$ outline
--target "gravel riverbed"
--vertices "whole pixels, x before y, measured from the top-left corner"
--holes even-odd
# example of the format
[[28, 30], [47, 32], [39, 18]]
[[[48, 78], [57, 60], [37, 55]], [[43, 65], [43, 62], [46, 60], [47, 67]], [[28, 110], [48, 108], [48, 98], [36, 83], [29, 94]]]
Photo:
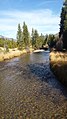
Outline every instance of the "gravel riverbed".
[[43, 64], [42, 60], [41, 62], [32, 62], [30, 61], [26, 62], [26, 57], [24, 56], [25, 57], [16, 58], [9, 60], [11, 61], [0, 62], [0, 119], [67, 119], [67, 88], [62, 85], [55, 77], [50, 70], [49, 61], [50, 60], [46, 60]]

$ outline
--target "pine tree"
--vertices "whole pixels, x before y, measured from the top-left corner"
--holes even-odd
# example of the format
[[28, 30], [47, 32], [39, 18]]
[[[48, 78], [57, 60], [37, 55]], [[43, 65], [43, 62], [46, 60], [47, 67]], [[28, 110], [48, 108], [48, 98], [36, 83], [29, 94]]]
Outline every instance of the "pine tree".
[[67, 0], [65, 0], [63, 5], [61, 15], [60, 28], [59, 37], [63, 36], [63, 47], [67, 49]]
[[46, 34], [45, 36], [43, 45], [46, 45], [48, 41], [48, 35]]
[[32, 27], [32, 35], [31, 33], [32, 41], [32, 46], [34, 49], [35, 43], [34, 33], [34, 29]]
[[38, 48], [39, 36], [38, 32], [37, 31], [37, 30], [32, 29], [32, 46], [34, 49]]
[[44, 39], [42, 35], [38, 36], [38, 37], [36, 41], [36, 48], [39, 49], [43, 47]]
[[34, 41], [35, 45], [34, 45], [37, 49], [38, 43], [38, 39], [39, 35], [36, 29], [34, 32]]
[[21, 50], [23, 46], [22, 34], [22, 30], [21, 29], [20, 24], [18, 24], [18, 28], [17, 35], [17, 44], [19, 49]]
[[50, 48], [51, 48], [55, 47], [56, 41], [55, 40], [55, 36], [53, 34], [49, 34], [48, 39], [47, 41]]
[[32, 27], [32, 35], [31, 33], [32, 39], [32, 46], [35, 50], [36, 49], [42, 48], [42, 46], [44, 42], [44, 36], [41, 34], [39, 37], [38, 31], [33, 29]]
[[24, 21], [23, 26], [23, 40], [25, 47], [25, 48], [29, 47], [29, 34], [27, 26]]
[[62, 6], [61, 18], [60, 25], [60, 29], [59, 36], [60, 38], [63, 33], [64, 27], [64, 25], [65, 13], [65, 11], [63, 7]]
[[64, 5], [65, 14], [64, 25], [64, 31], [67, 31], [67, 0], [65, 0]]

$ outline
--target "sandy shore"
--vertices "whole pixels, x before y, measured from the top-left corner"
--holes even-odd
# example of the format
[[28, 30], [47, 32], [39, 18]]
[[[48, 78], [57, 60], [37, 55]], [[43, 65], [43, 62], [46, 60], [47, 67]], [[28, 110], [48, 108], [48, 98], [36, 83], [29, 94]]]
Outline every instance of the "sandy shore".
[[[17, 48], [13, 49], [9, 49], [9, 52], [5, 53], [4, 51], [3, 53], [3, 47], [2, 50], [0, 53], [0, 61], [2, 61], [10, 59], [14, 57], [17, 57], [23, 54], [26, 54], [28, 52], [24, 49], [23, 51], [18, 50]], [[34, 49], [30, 48], [29, 52], [32, 52], [33, 50]]]

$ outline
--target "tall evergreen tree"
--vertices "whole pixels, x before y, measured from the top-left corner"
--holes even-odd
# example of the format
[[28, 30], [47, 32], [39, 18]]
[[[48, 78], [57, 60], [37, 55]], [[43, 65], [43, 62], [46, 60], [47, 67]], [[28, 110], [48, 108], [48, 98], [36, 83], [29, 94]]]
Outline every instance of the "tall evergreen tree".
[[41, 35], [39, 37], [39, 48], [42, 48], [44, 44], [45, 37], [41, 32]]
[[34, 49], [35, 43], [34, 33], [34, 29], [32, 27], [32, 32], [31, 36], [32, 40], [32, 46]]
[[48, 44], [50, 48], [51, 48], [55, 47], [56, 41], [55, 40], [55, 36], [53, 34], [49, 34], [48, 39]]
[[31, 33], [32, 39], [32, 46], [35, 50], [36, 49], [39, 36], [38, 32], [37, 31], [37, 30], [32, 29], [32, 35]]
[[24, 21], [23, 26], [23, 39], [25, 47], [25, 48], [29, 47], [29, 34], [27, 26]]
[[34, 44], [35, 42], [34, 47], [38, 48], [37, 47], [39, 35], [36, 29], [34, 32]]
[[42, 34], [39, 36], [38, 37], [36, 40], [36, 48], [38, 49], [43, 47], [44, 40], [44, 36]]
[[32, 46], [35, 50], [36, 49], [42, 48], [42, 46], [44, 42], [44, 35], [43, 37], [42, 32], [40, 36], [39, 35], [37, 31], [37, 30], [32, 29], [32, 35], [31, 33], [32, 39]]
[[67, 49], [67, 0], [65, 0], [62, 8], [61, 15], [60, 28], [59, 37], [63, 36], [63, 47]]
[[60, 27], [59, 37], [61, 37], [62, 33], [63, 35], [64, 25], [65, 13], [65, 11], [63, 7], [62, 6], [62, 10], [60, 18], [61, 16]]
[[48, 35], [46, 34], [45, 36], [43, 45], [46, 45], [48, 41]]
[[19, 49], [21, 50], [22, 48], [23, 43], [22, 36], [22, 31], [20, 25], [21, 24], [18, 24], [18, 28], [17, 35], [17, 44]]

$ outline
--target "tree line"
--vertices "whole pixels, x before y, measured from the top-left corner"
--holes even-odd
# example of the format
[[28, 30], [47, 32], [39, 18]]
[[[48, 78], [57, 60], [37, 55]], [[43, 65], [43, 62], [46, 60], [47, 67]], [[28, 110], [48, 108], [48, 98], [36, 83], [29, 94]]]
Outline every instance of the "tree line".
[[20, 50], [27, 48], [29, 48], [31, 45], [33, 49], [37, 49], [42, 48], [46, 45], [48, 45], [50, 47], [54, 47], [57, 41], [57, 39], [58, 35], [56, 38], [56, 36], [52, 34], [46, 35], [48, 34], [44, 35], [43, 36], [42, 32], [40, 36], [37, 30], [32, 28], [31, 34], [29, 33], [28, 28], [25, 22], [23, 22], [23, 26], [21, 28], [20, 24], [18, 24], [17, 37], [17, 45]]
[[[63, 4], [63, 6], [61, 12], [60, 19], [61, 17], [60, 24], [60, 30], [58, 35], [56, 36], [52, 34], [46, 35], [45, 36], [41, 34], [42, 35], [39, 35], [37, 30], [32, 29], [31, 37], [28, 31], [27, 25], [26, 25], [24, 21], [23, 26], [23, 32], [21, 32], [20, 23], [18, 26], [18, 33], [17, 31], [18, 35], [18, 39], [16, 40], [20, 41], [18, 43], [19, 48], [21, 43], [21, 48], [23, 43], [24, 48], [25, 47], [29, 46], [30, 43], [34, 49], [36, 49], [42, 47], [47, 44], [49, 44], [47, 45], [51, 48], [55, 48], [54, 47], [58, 50], [60, 50], [67, 49], [67, 0], [65, 0]], [[26, 32], [27, 30], [27, 34]]]
[[16, 48], [17, 46], [17, 42], [13, 39], [9, 40], [7, 37], [7, 39], [3, 38], [0, 38], [0, 47], [5, 47], [12, 48]]
[[20, 50], [26, 49], [31, 47], [30, 46], [34, 49], [37, 49], [42, 48], [46, 45], [47, 45], [51, 48], [55, 47], [56, 48], [59, 50], [61, 50], [63, 48], [67, 49], [67, 0], [65, 0], [63, 4], [63, 6], [61, 12], [60, 29], [59, 34], [55, 35], [54, 34], [44, 35], [43, 36], [42, 32], [40, 36], [37, 30], [32, 28], [31, 34], [29, 33], [28, 28], [28, 27], [25, 22], [23, 22], [23, 26], [22, 26], [19, 24], [18, 23], [17, 37], [16, 41], [12, 39], [12, 40], [0, 38], [0, 47], [12, 48], [16, 48], [16, 47]]
[[[46, 35], [48, 34], [44, 35], [43, 36], [42, 32], [40, 36], [37, 30], [32, 28], [31, 33], [32, 34], [29, 33], [28, 28], [28, 27], [24, 21], [23, 24], [23, 25], [22, 28], [20, 24], [18, 24], [17, 35], [17, 36], [16, 40], [12, 39], [11, 40], [2, 38], [0, 38], [0, 47], [3, 47], [7, 49], [12, 48], [13, 49], [14, 48], [18, 48], [20, 50], [27, 49], [28, 47], [28, 50], [31, 46], [33, 49], [37, 49], [42, 48], [46, 45], [47, 45], [51, 48], [55, 47], [56, 41], [57, 43], [58, 35], [56, 36], [52, 34]], [[8, 49], [7, 51], [9, 51]]]

